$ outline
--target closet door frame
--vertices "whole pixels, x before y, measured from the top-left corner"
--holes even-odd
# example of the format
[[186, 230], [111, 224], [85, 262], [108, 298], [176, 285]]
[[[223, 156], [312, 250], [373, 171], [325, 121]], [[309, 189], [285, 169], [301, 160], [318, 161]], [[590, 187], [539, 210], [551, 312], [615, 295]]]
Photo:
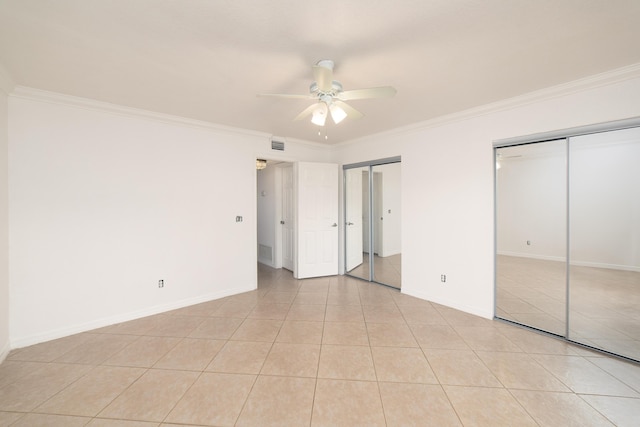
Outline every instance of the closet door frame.
[[[570, 189], [571, 185], [569, 172], [571, 167], [571, 139], [576, 137], [609, 132], [635, 128], [640, 128], [640, 117], [589, 125], [541, 133], [498, 140], [493, 142], [494, 202], [494, 318], [503, 321], [523, 326], [569, 342], [631, 361], [640, 362], [640, 354], [632, 356], [615, 353], [603, 348], [595, 347], [582, 342], [573, 340], [570, 333], [571, 323], [571, 290], [570, 275], [571, 261], [570, 208]], [[498, 232], [497, 213], [498, 209], [497, 197], [497, 149], [514, 146], [547, 142], [562, 139], [567, 140], [566, 195], [566, 261], [566, 326], [564, 335], [560, 336], [513, 320], [501, 318], [497, 314], [497, 296], [498, 288], [497, 269], [498, 247]]]
[[[374, 197], [373, 199], [374, 185], [373, 167], [395, 163], [401, 163], [401, 156], [396, 156], [387, 158], [350, 164], [343, 165], [343, 207], [344, 205], [343, 217], [346, 218], [347, 198], [347, 190], [346, 186], [347, 182], [345, 174], [347, 170], [353, 169], [368, 168], [368, 214], [369, 218], [368, 225], [368, 252], [369, 256], [368, 271], [368, 278], [351, 275], [346, 270], [347, 263], [348, 243], [346, 230], [345, 230], [343, 243], [344, 245], [344, 256], [345, 274], [351, 277], [377, 283], [397, 289], [393, 286], [375, 280], [374, 259], [375, 246], [374, 223]], [[345, 223], [345, 228], [348, 226]]]

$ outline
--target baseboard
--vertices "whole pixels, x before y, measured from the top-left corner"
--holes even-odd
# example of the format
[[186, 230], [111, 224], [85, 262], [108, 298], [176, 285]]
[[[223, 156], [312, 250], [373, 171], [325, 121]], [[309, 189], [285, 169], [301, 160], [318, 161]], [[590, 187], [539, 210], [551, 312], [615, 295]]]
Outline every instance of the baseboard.
[[640, 272], [640, 267], [623, 265], [611, 264], [599, 263], [584, 261], [573, 261], [569, 264], [572, 266], [577, 266], [597, 268], [627, 271], [634, 272]]
[[1, 350], [0, 348], [0, 364], [5, 360], [9, 353], [11, 349], [11, 348], [8, 342], [7, 342]]
[[274, 263], [270, 260], [264, 259], [258, 259], [258, 263], [265, 265], [272, 268], [277, 268]]
[[478, 316], [484, 318], [489, 319], [493, 319], [494, 316], [493, 309], [489, 311], [478, 309], [477, 307], [473, 307], [467, 306], [460, 304], [456, 301], [451, 300], [444, 298], [433, 298], [432, 296], [418, 292], [406, 292], [403, 288], [401, 293], [411, 296], [442, 305], [451, 308], [462, 311], [466, 313]]
[[[570, 265], [577, 266], [597, 268], [617, 270], [636, 272], [640, 272], [640, 266], [634, 266], [615, 264], [603, 263], [587, 261], [575, 261], [571, 260]], [[512, 252], [497, 252], [498, 255], [510, 256], [524, 258], [552, 261], [564, 262], [566, 260], [562, 257], [549, 256]]]
[[240, 288], [233, 288], [222, 291], [160, 305], [137, 311], [121, 314], [84, 323], [15, 339], [11, 341], [11, 349], [20, 348], [96, 329], [149, 316], [158, 314], [173, 310], [238, 294], [255, 290], [257, 286], [253, 285], [252, 286]]
[[384, 254], [382, 255], [378, 255], [381, 257], [387, 257], [396, 255], [401, 254], [401, 251], [399, 250], [391, 250], [393, 251], [384, 252]]
[[525, 253], [504, 251], [506, 252], [498, 251], [497, 255], [509, 256], [516, 257], [533, 259], [540, 260], [553, 261], [564, 262], [565, 258], [561, 256], [557, 256], [545, 255]]

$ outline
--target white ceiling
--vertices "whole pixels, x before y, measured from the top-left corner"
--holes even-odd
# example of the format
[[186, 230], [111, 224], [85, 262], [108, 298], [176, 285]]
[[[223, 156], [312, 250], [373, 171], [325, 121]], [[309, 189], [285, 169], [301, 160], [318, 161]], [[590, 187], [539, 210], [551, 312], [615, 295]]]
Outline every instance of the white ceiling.
[[16, 84], [277, 135], [325, 143], [317, 128], [307, 120], [293, 123], [292, 119], [310, 103], [304, 100], [286, 100], [256, 97], [259, 92], [307, 94], [312, 78], [311, 66], [320, 59], [335, 60], [334, 78], [342, 82], [345, 90], [391, 85], [399, 91], [394, 99], [349, 101], [366, 116], [360, 120], [325, 126], [331, 144], [414, 123], [640, 62], [640, 0], [327, 0], [321, 1], [281, 0], [0, 0], [0, 61]]

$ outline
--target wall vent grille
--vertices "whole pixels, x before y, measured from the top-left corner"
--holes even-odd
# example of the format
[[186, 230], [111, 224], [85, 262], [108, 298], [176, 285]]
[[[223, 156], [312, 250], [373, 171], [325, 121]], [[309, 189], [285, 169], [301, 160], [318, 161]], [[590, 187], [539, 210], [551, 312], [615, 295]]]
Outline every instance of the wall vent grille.
[[280, 141], [272, 140], [271, 143], [272, 150], [284, 151], [285, 147], [284, 146], [284, 142]]

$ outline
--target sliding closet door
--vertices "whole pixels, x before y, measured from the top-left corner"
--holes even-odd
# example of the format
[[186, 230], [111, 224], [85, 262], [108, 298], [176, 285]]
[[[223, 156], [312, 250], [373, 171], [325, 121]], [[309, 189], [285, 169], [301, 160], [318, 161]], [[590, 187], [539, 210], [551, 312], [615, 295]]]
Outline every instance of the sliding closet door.
[[401, 285], [401, 224], [400, 177], [401, 163], [391, 163], [388, 164], [372, 166], [373, 180], [372, 196], [374, 249], [373, 280], [399, 289]]
[[345, 228], [345, 258], [346, 274], [369, 280], [370, 276], [368, 256], [369, 234], [368, 218], [365, 222], [365, 215], [368, 215], [368, 193], [369, 195], [368, 167], [346, 169], [344, 172], [344, 186], [345, 202], [344, 206]]
[[344, 166], [345, 270], [348, 275], [400, 289], [401, 285], [401, 210], [400, 193], [401, 166], [400, 158], [389, 158], [374, 161]]
[[562, 336], [566, 335], [566, 297], [567, 293], [566, 248], [566, 208], [567, 204], [566, 181], [567, 144], [565, 139], [547, 142], [496, 148], [496, 317], [508, 320]]
[[574, 341], [640, 361], [640, 128], [632, 128], [569, 138], [570, 246], [570, 269], [569, 338]]

